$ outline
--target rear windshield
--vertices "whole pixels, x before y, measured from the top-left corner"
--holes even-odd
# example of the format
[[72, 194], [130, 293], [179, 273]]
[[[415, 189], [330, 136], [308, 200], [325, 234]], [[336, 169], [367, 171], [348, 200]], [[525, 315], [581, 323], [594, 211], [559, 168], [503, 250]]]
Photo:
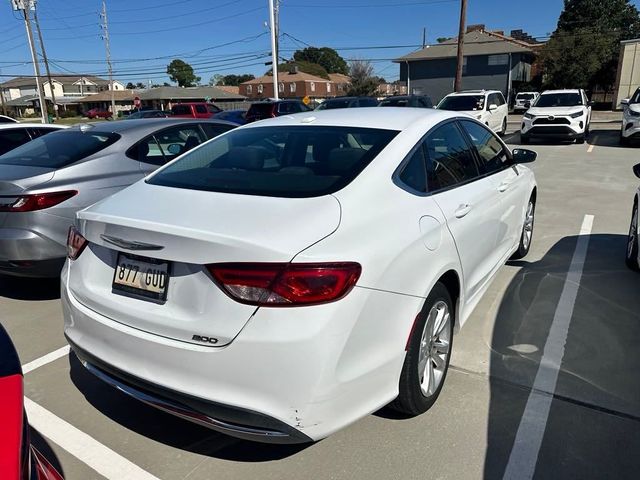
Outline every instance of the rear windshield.
[[579, 93], [552, 93], [544, 94], [540, 96], [535, 104], [535, 107], [565, 107], [578, 106], [582, 105], [582, 99]]
[[391, 99], [386, 99], [380, 102], [380, 106], [396, 106], [405, 107], [407, 106], [409, 102], [409, 98], [393, 98]]
[[516, 97], [518, 99], [528, 100], [532, 100], [534, 98], [534, 94], [530, 93], [518, 93]]
[[348, 184], [380, 153], [398, 133], [398, 131], [350, 127], [299, 126], [278, 126], [234, 130], [205, 144], [201, 147], [188, 153], [147, 180], [151, 184], [188, 189], [254, 195], [282, 197], [313, 197], [335, 192]]
[[478, 111], [484, 109], [484, 103], [485, 99], [484, 95], [458, 95], [454, 96], [449, 96], [444, 98], [440, 103], [437, 108], [442, 110], [459, 111]]
[[319, 105], [315, 110], [320, 110], [337, 109], [348, 108], [352, 100], [328, 100]]
[[121, 137], [116, 133], [93, 132], [68, 129], [54, 132], [35, 139], [5, 154], [0, 156], [0, 164], [57, 168], [64, 167], [96, 153], [117, 141]]
[[252, 104], [248, 111], [248, 115], [255, 115], [259, 114], [266, 115], [270, 115], [274, 108], [274, 104], [270, 103], [263, 103], [261, 104]]
[[632, 104], [639, 103], [640, 103], [640, 88], [638, 88], [632, 98], [631, 98], [629, 103], [634, 103]]

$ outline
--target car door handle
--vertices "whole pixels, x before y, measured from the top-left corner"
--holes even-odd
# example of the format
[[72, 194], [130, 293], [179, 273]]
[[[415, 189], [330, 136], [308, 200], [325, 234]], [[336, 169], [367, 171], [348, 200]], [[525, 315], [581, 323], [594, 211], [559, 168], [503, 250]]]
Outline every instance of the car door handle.
[[510, 188], [511, 182], [502, 182], [498, 187], [498, 191], [500, 192], [504, 192]]
[[471, 205], [466, 204], [462, 204], [456, 209], [455, 214], [456, 218], [461, 218], [465, 216], [470, 212], [472, 208]]

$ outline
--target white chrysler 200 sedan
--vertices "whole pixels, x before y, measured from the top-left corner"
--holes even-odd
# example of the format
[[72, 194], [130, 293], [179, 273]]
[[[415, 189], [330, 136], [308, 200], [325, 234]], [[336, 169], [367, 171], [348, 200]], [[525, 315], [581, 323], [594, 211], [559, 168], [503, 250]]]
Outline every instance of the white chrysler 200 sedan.
[[78, 358], [90, 372], [126, 393], [150, 405], [230, 435], [263, 442], [288, 443], [317, 441], [387, 404], [411, 416], [425, 412], [439, 396], [448, 368], [454, 332], [464, 323], [501, 266], [510, 258], [525, 256], [531, 244], [537, 191], [533, 172], [521, 164], [535, 160], [536, 153], [522, 149], [510, 150], [487, 126], [457, 112], [404, 108], [366, 108], [309, 112], [262, 121], [231, 131], [194, 149], [134, 185], [78, 213], [77, 226], [69, 231], [67, 262], [61, 276], [65, 335]]

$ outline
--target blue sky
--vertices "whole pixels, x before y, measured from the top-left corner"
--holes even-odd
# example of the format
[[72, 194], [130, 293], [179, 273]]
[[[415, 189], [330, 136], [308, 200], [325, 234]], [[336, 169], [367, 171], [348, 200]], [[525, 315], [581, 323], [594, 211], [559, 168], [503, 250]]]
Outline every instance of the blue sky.
[[[265, 22], [268, 18], [267, 0], [106, 0], [115, 75], [121, 81], [162, 83], [168, 79], [164, 71], [172, 58], [181, 58], [193, 65], [204, 83], [214, 74], [244, 73], [263, 74], [270, 50], [270, 42]], [[377, 74], [391, 80], [398, 79], [398, 66], [389, 60], [414, 50], [422, 41], [422, 29], [427, 28], [427, 43], [434, 43], [437, 37], [456, 36], [460, 0], [281, 0], [280, 32], [281, 57], [290, 57], [295, 49], [308, 45], [334, 47], [346, 58], [372, 59]], [[102, 3], [97, 0], [38, 0], [38, 12], [52, 72], [106, 75], [105, 50], [98, 14]], [[469, 0], [467, 24], [483, 23], [490, 29], [522, 29], [536, 37], [543, 37], [553, 31], [563, 4], [562, 0]], [[12, 11], [9, 1], [5, 0], [0, 4], [0, 76], [33, 74], [23, 21]], [[397, 48], [371, 48], [390, 45]]]

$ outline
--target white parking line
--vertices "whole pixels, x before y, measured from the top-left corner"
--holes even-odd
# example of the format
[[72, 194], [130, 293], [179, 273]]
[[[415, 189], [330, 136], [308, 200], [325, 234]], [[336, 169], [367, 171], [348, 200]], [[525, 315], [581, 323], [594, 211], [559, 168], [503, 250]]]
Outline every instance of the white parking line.
[[546, 426], [559, 371], [564, 354], [565, 345], [582, 274], [594, 218], [592, 215], [585, 215], [568, 272], [549, 332], [540, 365], [519, 426], [503, 479], [508, 480], [533, 479], [538, 457]]
[[42, 434], [101, 475], [110, 480], [160, 480], [156, 477], [144, 470], [65, 421], [56, 416], [41, 406], [25, 397], [25, 407], [30, 425]]
[[591, 144], [590, 144], [588, 148], [587, 153], [591, 153], [594, 149], [595, 148], [595, 144], [598, 138], [597, 134], [593, 139]]
[[70, 346], [66, 345], [37, 359], [22, 366], [23, 374], [26, 374], [38, 368], [54, 361], [58, 359], [67, 355], [70, 350]]

